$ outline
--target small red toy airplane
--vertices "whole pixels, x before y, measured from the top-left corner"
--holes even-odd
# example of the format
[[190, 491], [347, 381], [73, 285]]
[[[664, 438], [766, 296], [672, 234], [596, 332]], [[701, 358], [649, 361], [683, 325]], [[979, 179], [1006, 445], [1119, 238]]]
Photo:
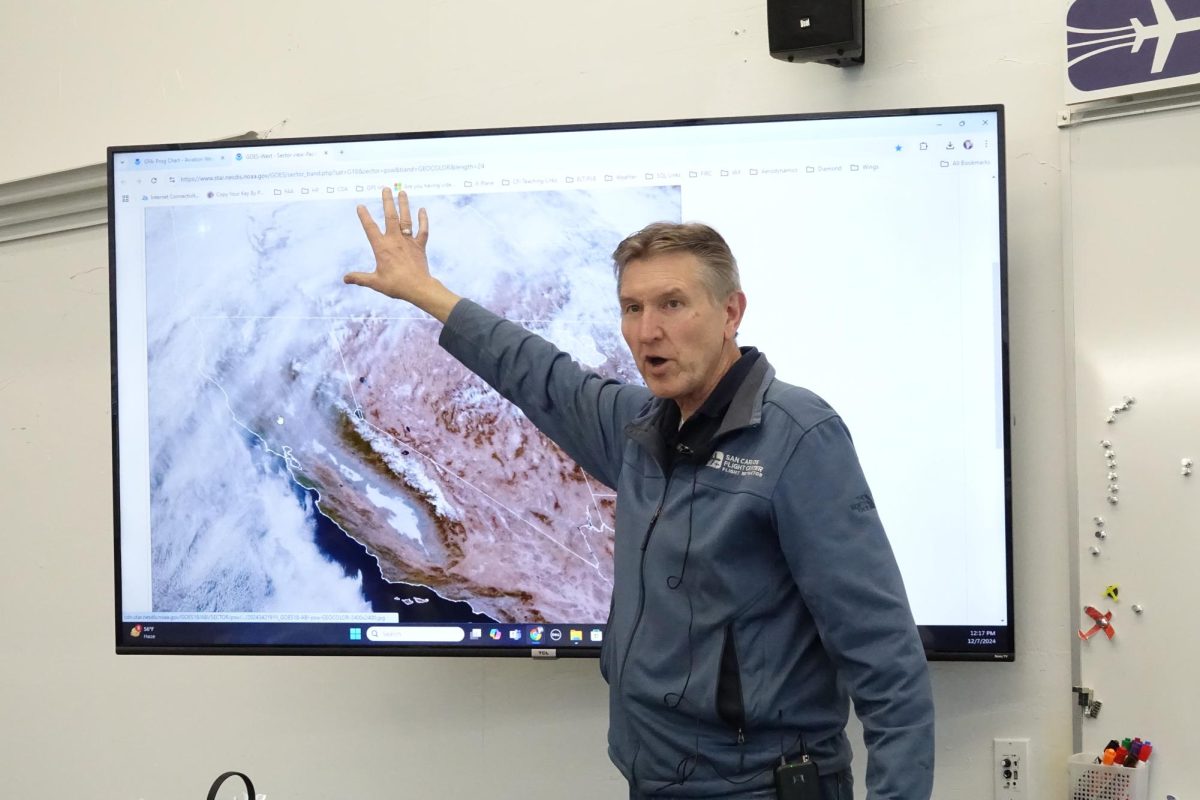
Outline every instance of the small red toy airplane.
[[1086, 641], [1099, 632], [1104, 631], [1110, 641], [1114, 636], [1115, 632], [1111, 624], [1112, 612], [1110, 611], [1103, 614], [1098, 610], [1091, 606], [1085, 606], [1084, 611], [1095, 623], [1092, 628], [1087, 631], [1079, 630], [1078, 634], [1081, 639]]

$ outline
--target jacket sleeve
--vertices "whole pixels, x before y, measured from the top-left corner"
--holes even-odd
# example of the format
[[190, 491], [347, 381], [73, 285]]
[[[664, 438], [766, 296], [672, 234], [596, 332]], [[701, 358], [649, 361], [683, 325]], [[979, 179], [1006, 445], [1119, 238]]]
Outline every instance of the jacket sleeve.
[[797, 586], [816, 623], [821, 640], [849, 692], [862, 725], [868, 754], [866, 781], [870, 800], [925, 800], [931, 796], [934, 759], [934, 713], [928, 667], [899, 570], [843, 420], [834, 415], [804, 432], [791, 455], [772, 499], [780, 541]]
[[538, 429], [560, 447], [586, 471], [611, 488], [616, 487], [621, 464], [624, 427], [652, 397], [647, 389], [604, 378], [581, 367], [567, 354], [540, 337], [492, 313], [467, 299], [457, 303], [442, 331], [438, 344], [520, 409]]

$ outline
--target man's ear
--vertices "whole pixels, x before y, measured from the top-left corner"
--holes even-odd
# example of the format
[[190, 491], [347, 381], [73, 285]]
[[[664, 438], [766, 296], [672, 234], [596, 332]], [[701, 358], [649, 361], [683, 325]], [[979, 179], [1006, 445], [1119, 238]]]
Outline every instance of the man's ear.
[[747, 301], [745, 293], [739, 290], [730, 294], [725, 304], [724, 309], [726, 314], [725, 335], [726, 340], [732, 341], [736, 336], [747, 306]]

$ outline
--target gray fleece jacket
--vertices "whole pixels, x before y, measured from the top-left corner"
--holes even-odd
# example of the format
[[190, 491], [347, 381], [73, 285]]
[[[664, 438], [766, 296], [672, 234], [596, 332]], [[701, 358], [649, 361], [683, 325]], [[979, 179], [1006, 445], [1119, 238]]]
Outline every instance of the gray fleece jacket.
[[760, 358], [740, 387], [709, 447], [687, 459], [672, 459], [656, 423], [665, 405], [644, 387], [615, 382], [584, 370], [555, 346], [467, 300], [457, 304], [441, 335], [440, 345], [515, 404], [586, 471], [617, 491], [614, 593], [600, 665], [610, 688], [609, 756], [639, 793], [667, 797], [724, 797], [769, 788], [782, 753], [793, 758], [805, 748], [824, 775], [848, 768], [852, 753], [844, 730], [853, 698], [868, 750], [867, 784], [871, 800], [926, 800], [931, 795], [934, 753], [933, 707], [927, 665], [897, 565], [843, 421], [812, 392], [778, 381], [765, 358]]

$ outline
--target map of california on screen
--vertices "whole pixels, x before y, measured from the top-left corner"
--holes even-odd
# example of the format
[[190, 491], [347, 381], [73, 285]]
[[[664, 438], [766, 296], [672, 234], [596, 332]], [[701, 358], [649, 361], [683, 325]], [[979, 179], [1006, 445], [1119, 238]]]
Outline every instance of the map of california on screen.
[[[372, 268], [374, 261], [354, 209], [358, 199], [281, 204], [201, 205], [146, 209], [147, 308], [153, 610], [157, 612], [399, 612], [401, 621], [458, 621], [483, 615], [496, 621], [603, 622], [607, 614], [612, 581], [612, 491], [578, 468], [506, 401], [437, 347], [440, 324], [404, 303], [341, 282], [345, 272]], [[590, 369], [626, 381], [640, 380], [620, 334], [610, 254], [622, 237], [654, 220], [680, 220], [679, 187], [412, 197], [429, 211], [431, 269], [448, 287], [552, 340]], [[381, 221], [381, 202], [373, 198], [366, 206]]]

